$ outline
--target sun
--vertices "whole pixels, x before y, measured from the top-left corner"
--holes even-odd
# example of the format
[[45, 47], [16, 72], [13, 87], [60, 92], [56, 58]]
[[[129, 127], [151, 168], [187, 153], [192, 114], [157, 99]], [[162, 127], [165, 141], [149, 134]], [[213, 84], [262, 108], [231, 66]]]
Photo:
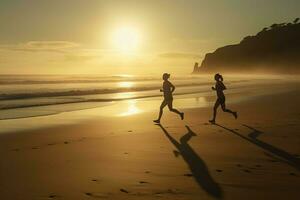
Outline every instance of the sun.
[[138, 46], [140, 42], [140, 36], [139, 32], [136, 28], [128, 26], [124, 26], [117, 28], [113, 34], [112, 40], [115, 48], [123, 52], [131, 52], [137, 49]]

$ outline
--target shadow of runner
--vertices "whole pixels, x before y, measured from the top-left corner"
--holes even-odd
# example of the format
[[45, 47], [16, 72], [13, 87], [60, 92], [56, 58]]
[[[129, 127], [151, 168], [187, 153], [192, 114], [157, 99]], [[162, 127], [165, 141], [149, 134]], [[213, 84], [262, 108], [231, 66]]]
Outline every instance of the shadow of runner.
[[218, 124], [214, 124], [226, 130], [231, 132], [236, 135], [250, 142], [267, 151], [283, 159], [291, 166], [297, 169], [298, 170], [300, 170], [300, 159], [283, 150], [269, 144], [258, 139], [256, 138], [260, 135], [264, 133], [247, 125], [242, 125], [253, 131], [247, 135], [250, 137], [247, 137], [231, 129]]
[[218, 183], [215, 182], [211, 176], [205, 163], [197, 154], [191, 147], [188, 143], [188, 142], [193, 136], [197, 136], [196, 135], [187, 125], [186, 127], [188, 131], [185, 135], [180, 138], [180, 142], [176, 141], [167, 131], [161, 124], [157, 125], [161, 127], [166, 136], [177, 149], [180, 154], [184, 160], [188, 165], [192, 173], [194, 178], [198, 184], [202, 188], [210, 195], [213, 196], [217, 198], [221, 198], [222, 196], [222, 192], [221, 188]]

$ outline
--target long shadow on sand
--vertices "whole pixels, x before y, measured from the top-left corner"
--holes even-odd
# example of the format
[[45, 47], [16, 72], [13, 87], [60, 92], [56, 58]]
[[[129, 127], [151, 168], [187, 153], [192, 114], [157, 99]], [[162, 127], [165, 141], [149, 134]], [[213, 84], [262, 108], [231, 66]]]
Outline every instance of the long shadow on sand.
[[220, 127], [252, 143], [265, 150], [282, 159], [291, 166], [297, 169], [298, 170], [300, 170], [300, 159], [283, 150], [269, 144], [263, 141], [258, 139], [258, 136], [264, 133], [254, 128], [247, 125], [242, 125], [250, 129], [252, 132], [248, 134], [248, 137], [245, 136], [241, 134], [236, 131], [221, 125], [217, 124], [215, 124], [215, 125]]
[[159, 124], [160, 128], [162, 129], [166, 136], [177, 149], [180, 154], [184, 160], [188, 165], [192, 173], [194, 178], [200, 187], [204, 189], [208, 194], [215, 197], [215, 198], [219, 198], [222, 197], [222, 191], [220, 186], [215, 182], [211, 176], [205, 163], [197, 154], [188, 143], [188, 142], [192, 137], [197, 135], [187, 126], [186, 127], [188, 131], [188, 132], [180, 138], [180, 142], [176, 141], [168, 132], [163, 126]]

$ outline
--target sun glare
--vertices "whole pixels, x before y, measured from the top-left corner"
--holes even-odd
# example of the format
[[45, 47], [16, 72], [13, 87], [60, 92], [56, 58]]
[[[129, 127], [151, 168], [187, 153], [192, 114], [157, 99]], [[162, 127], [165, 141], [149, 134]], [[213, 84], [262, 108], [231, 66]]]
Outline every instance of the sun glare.
[[119, 82], [118, 85], [123, 88], [130, 88], [135, 84], [132, 82], [125, 81], [123, 82]]
[[140, 36], [138, 31], [136, 28], [128, 26], [123, 26], [125, 27], [121, 27], [116, 30], [115, 31], [113, 35], [113, 42], [115, 47], [119, 50], [123, 52], [129, 52], [133, 51], [138, 47], [140, 40]]
[[127, 116], [136, 114], [142, 111], [136, 106], [136, 100], [130, 100], [128, 101], [127, 102], [127, 110], [119, 115], [120, 116]]

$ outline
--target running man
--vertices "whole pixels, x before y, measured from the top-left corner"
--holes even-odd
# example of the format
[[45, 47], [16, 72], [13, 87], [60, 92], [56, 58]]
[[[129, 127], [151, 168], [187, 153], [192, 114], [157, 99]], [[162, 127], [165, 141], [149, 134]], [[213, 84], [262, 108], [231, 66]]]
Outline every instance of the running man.
[[184, 113], [182, 112], [180, 112], [176, 109], [174, 109], [172, 104], [173, 102], [173, 93], [175, 89], [175, 87], [168, 79], [170, 78], [170, 74], [166, 73], [164, 73], [162, 79], [164, 80], [163, 85], [163, 89], [159, 90], [164, 93], [164, 99], [162, 103], [161, 104], [160, 109], [159, 116], [157, 120], [152, 120], [156, 123], [160, 123], [160, 122], [163, 112], [164, 107], [168, 105], [168, 107], [170, 111], [178, 114], [179, 115], [180, 115], [182, 121], [184, 118]]
[[208, 120], [210, 121], [208, 122], [215, 123], [216, 116], [218, 107], [221, 105], [223, 111], [226, 112], [231, 113], [237, 120], [237, 112], [234, 112], [228, 109], [226, 109], [225, 102], [225, 96], [223, 92], [226, 88], [224, 84], [223, 83], [223, 79], [222, 75], [218, 74], [215, 74], [214, 78], [216, 81], [215, 87], [212, 87], [212, 90], [215, 90], [217, 94], [217, 99], [214, 106], [213, 111], [213, 118], [212, 120]]

